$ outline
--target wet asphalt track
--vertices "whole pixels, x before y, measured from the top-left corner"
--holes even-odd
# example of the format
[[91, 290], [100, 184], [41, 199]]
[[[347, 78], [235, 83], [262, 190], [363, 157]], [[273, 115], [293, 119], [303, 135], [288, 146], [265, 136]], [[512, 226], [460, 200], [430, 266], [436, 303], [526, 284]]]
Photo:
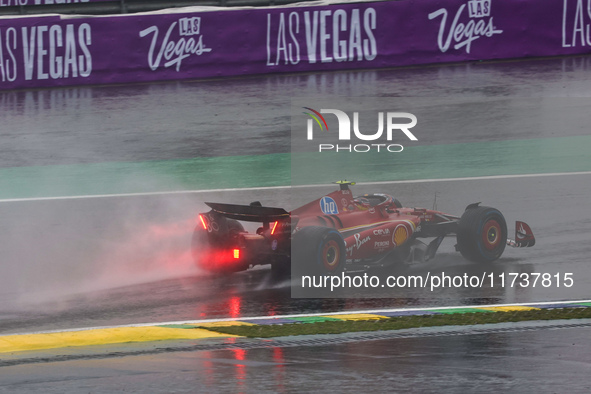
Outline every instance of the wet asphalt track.
[[[7, 333], [116, 324], [408, 306], [425, 306], [537, 301], [589, 298], [591, 216], [588, 212], [589, 175], [392, 185], [359, 188], [359, 192], [382, 191], [392, 193], [407, 205], [431, 207], [435, 191], [439, 210], [460, 214], [467, 203], [481, 201], [499, 208], [509, 220], [524, 219], [533, 227], [539, 242], [532, 250], [509, 250], [490, 272], [525, 273], [531, 272], [574, 273], [574, 287], [524, 288], [447, 289], [435, 293], [413, 289], [397, 289], [387, 298], [374, 299], [371, 294], [352, 293], [353, 299], [291, 300], [288, 283], [271, 281], [267, 268], [241, 273], [226, 280], [200, 274], [191, 264], [188, 247], [196, 212], [203, 210], [202, 201], [248, 202], [256, 199], [270, 205], [294, 207], [317, 195], [317, 190], [299, 190], [291, 196], [283, 191], [260, 193], [248, 192], [97, 199], [0, 203], [0, 215], [4, 234], [0, 241], [3, 262], [0, 272], [0, 333]], [[392, 70], [261, 77], [228, 80], [0, 93], [2, 112], [0, 167], [173, 159], [234, 154], [284, 153], [289, 151], [289, 105], [291, 97], [384, 96], [458, 97], [484, 101], [497, 97], [586, 97], [591, 86], [590, 57], [514, 62], [442, 66]], [[453, 240], [447, 240], [436, 260], [407, 270], [414, 274], [441, 271], [460, 274], [483, 270], [468, 263], [453, 251]], [[586, 129], [557, 128], [559, 135], [587, 135]], [[475, 133], [473, 141], [495, 141], [506, 136]], [[587, 114], [579, 100], [571, 100], [567, 110]], [[556, 136], [532, 133], [520, 138]]]

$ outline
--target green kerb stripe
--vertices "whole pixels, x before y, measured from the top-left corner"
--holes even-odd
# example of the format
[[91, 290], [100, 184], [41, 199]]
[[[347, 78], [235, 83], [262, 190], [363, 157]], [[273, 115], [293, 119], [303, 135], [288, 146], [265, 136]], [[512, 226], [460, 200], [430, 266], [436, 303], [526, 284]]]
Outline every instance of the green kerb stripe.
[[452, 309], [436, 309], [430, 310], [432, 312], [436, 312], [444, 314], [453, 314], [474, 313], [495, 313], [495, 311], [482, 309], [474, 308], [456, 308]]
[[312, 316], [310, 317], [306, 317], [288, 318], [285, 319], [293, 320], [295, 324], [296, 323], [298, 322], [303, 323], [314, 323], [330, 321], [342, 321], [339, 319], [327, 317], [313, 316]]

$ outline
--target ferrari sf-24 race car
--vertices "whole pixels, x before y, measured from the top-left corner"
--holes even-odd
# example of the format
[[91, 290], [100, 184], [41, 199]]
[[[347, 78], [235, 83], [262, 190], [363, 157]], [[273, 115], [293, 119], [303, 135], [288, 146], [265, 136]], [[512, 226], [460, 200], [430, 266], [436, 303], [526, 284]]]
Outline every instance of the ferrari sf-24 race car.
[[[506, 245], [514, 247], [531, 247], [536, 243], [531, 228], [524, 222], [516, 221], [515, 239], [508, 239], [507, 224], [500, 210], [475, 203], [468, 205], [460, 217], [425, 208], [405, 208], [396, 198], [386, 194], [370, 194], [354, 197], [349, 187], [353, 182], [339, 181], [339, 189], [290, 212], [280, 208], [266, 207], [257, 201], [247, 205], [241, 205], [207, 202], [212, 211], [199, 214], [198, 223], [193, 235], [192, 251], [196, 264], [201, 268], [214, 273], [228, 273], [240, 271], [256, 265], [271, 264], [273, 268], [282, 271], [294, 264], [310, 273], [321, 274], [340, 274], [343, 270], [352, 271], [365, 270], [373, 266], [385, 266], [402, 262], [425, 261], [433, 258], [439, 246], [446, 236], [456, 235], [456, 248], [466, 260], [479, 263], [489, 263], [501, 257]], [[257, 222], [262, 224], [255, 233], [246, 231], [241, 222]], [[428, 245], [419, 239], [432, 238]]]

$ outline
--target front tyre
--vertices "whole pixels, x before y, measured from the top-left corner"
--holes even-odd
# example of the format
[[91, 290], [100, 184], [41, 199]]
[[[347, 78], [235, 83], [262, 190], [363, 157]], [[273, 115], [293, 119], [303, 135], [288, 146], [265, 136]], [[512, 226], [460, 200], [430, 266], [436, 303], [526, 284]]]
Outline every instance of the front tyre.
[[457, 234], [457, 248], [463, 257], [473, 262], [482, 263], [488, 263], [496, 260], [501, 257], [506, 245], [507, 237], [507, 227], [506, 222], [501, 212], [494, 208], [483, 206], [467, 209], [460, 219]]

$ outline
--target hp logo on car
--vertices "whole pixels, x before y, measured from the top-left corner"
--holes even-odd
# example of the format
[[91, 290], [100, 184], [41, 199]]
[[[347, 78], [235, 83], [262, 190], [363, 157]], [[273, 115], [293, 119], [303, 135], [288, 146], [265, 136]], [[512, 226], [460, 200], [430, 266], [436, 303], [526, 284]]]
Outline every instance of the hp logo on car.
[[339, 214], [336, 202], [330, 197], [329, 197], [324, 196], [320, 201], [320, 205], [321, 211], [325, 214]]

